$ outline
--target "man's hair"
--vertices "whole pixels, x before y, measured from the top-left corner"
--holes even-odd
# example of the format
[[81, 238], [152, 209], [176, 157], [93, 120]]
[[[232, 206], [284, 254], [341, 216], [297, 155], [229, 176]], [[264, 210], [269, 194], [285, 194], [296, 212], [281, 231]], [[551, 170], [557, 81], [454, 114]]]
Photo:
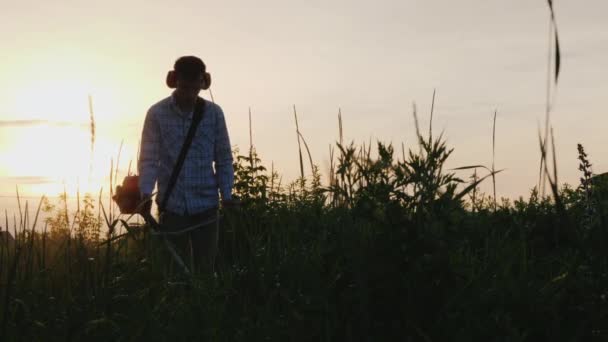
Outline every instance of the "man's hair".
[[174, 65], [174, 69], [176, 73], [177, 78], [187, 80], [195, 80], [200, 78], [206, 71], [206, 67], [204, 63], [200, 58], [193, 56], [184, 56], [177, 59]]

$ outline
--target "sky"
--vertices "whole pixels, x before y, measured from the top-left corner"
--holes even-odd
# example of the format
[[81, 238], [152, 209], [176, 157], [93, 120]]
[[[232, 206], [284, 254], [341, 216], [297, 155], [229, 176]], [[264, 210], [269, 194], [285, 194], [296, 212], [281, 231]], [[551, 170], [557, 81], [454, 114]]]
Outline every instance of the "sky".
[[[490, 0], [274, 1], [118, 1], [88, 2], [61, 0], [45, 2], [0, 0], [0, 205], [12, 199], [18, 186], [22, 195], [54, 195], [65, 189], [97, 190], [118, 161], [119, 176], [134, 168], [142, 122], [148, 107], [171, 93], [163, 82], [176, 57], [193, 54], [203, 58], [213, 78], [213, 98], [224, 109], [232, 144], [243, 152], [249, 145], [248, 110], [252, 112], [253, 142], [265, 165], [279, 170], [285, 180], [293, 180], [299, 173], [293, 106], [297, 109], [300, 129], [310, 147], [314, 162], [326, 173], [329, 163], [329, 146], [338, 140], [338, 109], [342, 112], [345, 140], [357, 143], [380, 141], [416, 149], [412, 103], [416, 103], [423, 131], [428, 129], [433, 90], [437, 91], [432, 131], [443, 132], [449, 146], [455, 148], [447, 167], [492, 163], [492, 115], [497, 111], [495, 168], [504, 170], [497, 178], [498, 197], [526, 197], [537, 182], [539, 161], [538, 130], [545, 116], [548, 53], [549, 13], [546, 0]], [[608, 119], [602, 97], [608, 93], [608, 24], [604, 18], [608, 5], [605, 0], [554, 0], [562, 53], [562, 68], [550, 122], [554, 129], [560, 182], [578, 183], [577, 143], [583, 144], [597, 173], [608, 171], [606, 152]], [[92, 155], [88, 94], [92, 96], [96, 138]], [[458, 174], [468, 179], [469, 171]], [[490, 183], [481, 188], [490, 192]]]

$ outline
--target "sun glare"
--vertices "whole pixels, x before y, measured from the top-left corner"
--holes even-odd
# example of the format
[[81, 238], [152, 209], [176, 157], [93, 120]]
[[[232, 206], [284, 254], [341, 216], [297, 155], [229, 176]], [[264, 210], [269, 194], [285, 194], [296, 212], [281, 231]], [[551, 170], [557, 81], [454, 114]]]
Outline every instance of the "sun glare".
[[121, 108], [128, 104], [119, 102], [120, 94], [120, 83], [125, 81], [112, 68], [112, 64], [105, 60], [101, 60], [100, 56], [92, 55], [72, 48], [62, 47], [21, 60], [4, 76], [12, 81], [8, 89], [11, 95], [4, 106], [9, 109], [11, 115], [20, 117], [33, 118], [55, 122], [83, 123], [89, 120], [88, 98], [90, 94], [94, 100], [96, 113], [106, 118], [116, 118], [121, 116]]
[[15, 100], [16, 104], [19, 108], [19, 112], [35, 117], [41, 120], [47, 120], [53, 122], [76, 123], [86, 122], [88, 118], [86, 114], [88, 113], [87, 100], [90, 87], [81, 81], [66, 79], [55, 79], [51, 80], [32, 80], [20, 87], [21, 91], [16, 95]]
[[[90, 133], [85, 126], [55, 126], [41, 125], [21, 129], [23, 134], [17, 136], [3, 154], [2, 161], [5, 166], [7, 174], [20, 177], [46, 177], [53, 183], [33, 184], [26, 184], [20, 185], [26, 192], [36, 195], [40, 194], [55, 195], [66, 190], [72, 195], [77, 191], [95, 193], [99, 191], [102, 187], [107, 188], [112, 160], [116, 163], [120, 142], [118, 144], [103, 137], [97, 137], [93, 153], [91, 152]], [[126, 174], [128, 161], [135, 158], [132, 146], [123, 146], [121, 153], [121, 164], [118, 171], [119, 178]], [[133, 173], [135, 165], [131, 165], [131, 170]]]
[[[11, 127], [9, 133], [11, 137], [0, 146], [0, 176], [42, 178], [52, 180], [52, 183], [33, 184], [34, 182], [19, 184], [20, 189], [33, 195], [56, 195], [66, 190], [73, 195], [76, 191], [96, 193], [103, 187], [107, 189], [112, 158], [116, 162], [122, 137], [115, 129], [102, 130], [101, 126], [122, 125], [125, 106], [132, 109], [134, 103], [129, 103], [120, 92], [124, 87], [126, 75], [113, 69], [110, 63], [99, 56], [63, 46], [53, 50], [30, 55], [17, 61], [5, 77], [11, 80], [10, 85], [4, 84], [8, 96], [4, 106], [11, 120], [37, 120], [40, 124]], [[121, 163], [118, 177], [124, 177], [129, 160], [134, 160], [137, 147], [127, 141], [121, 151]], [[95, 145], [92, 151], [90, 121], [89, 96], [92, 96], [96, 128]]]

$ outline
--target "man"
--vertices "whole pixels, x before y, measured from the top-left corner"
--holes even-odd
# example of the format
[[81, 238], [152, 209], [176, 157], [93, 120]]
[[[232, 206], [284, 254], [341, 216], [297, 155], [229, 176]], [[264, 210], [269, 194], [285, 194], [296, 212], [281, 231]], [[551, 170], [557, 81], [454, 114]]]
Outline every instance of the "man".
[[[143, 199], [149, 199], [156, 183], [158, 188], [156, 202], [161, 210], [160, 215], [160, 224], [164, 231], [178, 231], [205, 222], [214, 221], [190, 232], [170, 237], [187, 264], [194, 266], [195, 270], [206, 272], [213, 271], [213, 265], [218, 246], [218, 207], [220, 190], [222, 206], [227, 207], [234, 205], [231, 195], [234, 177], [232, 152], [228, 133], [222, 109], [216, 104], [198, 97], [200, 90], [209, 88], [211, 79], [202, 60], [193, 56], [184, 56], [177, 60], [167, 77], [167, 85], [175, 89], [170, 96], [153, 105], [147, 113], [142, 132], [140, 156], [138, 162], [139, 186]], [[202, 116], [174, 187], [166, 202], [166, 207], [160, 208], [167, 191], [168, 183], [193, 119], [196, 106], [203, 106]]]

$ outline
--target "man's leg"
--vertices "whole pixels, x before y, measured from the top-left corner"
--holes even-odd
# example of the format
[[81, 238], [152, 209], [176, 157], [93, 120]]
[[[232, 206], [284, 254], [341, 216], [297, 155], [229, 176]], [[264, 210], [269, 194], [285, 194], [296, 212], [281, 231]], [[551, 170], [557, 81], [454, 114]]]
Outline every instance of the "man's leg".
[[[192, 270], [192, 263], [190, 239], [189, 234], [172, 235], [168, 235], [167, 238], [175, 247], [178, 254], [188, 269]], [[187, 216], [183, 216], [167, 212], [166, 212], [161, 215], [161, 228], [163, 232], [175, 232], [186, 228], [192, 225], [192, 220]]]
[[216, 208], [197, 217], [198, 222], [206, 221], [215, 219], [214, 221], [192, 232], [191, 236], [193, 256], [196, 270], [202, 273], [213, 274], [215, 259], [218, 249], [219, 214]]

